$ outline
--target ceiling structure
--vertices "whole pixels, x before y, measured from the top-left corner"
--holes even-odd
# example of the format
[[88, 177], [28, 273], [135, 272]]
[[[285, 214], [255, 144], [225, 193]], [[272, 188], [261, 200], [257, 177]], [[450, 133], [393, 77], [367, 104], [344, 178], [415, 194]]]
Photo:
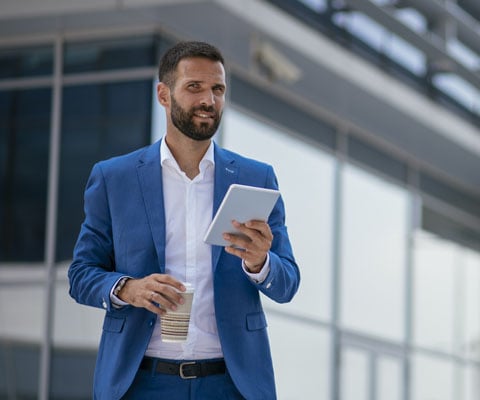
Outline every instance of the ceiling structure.
[[[174, 37], [206, 40], [218, 45], [225, 54], [232, 71], [284, 99], [294, 107], [301, 108], [376, 142], [416, 164], [434, 169], [462, 187], [480, 194], [480, 127], [450, 111], [339, 45], [270, 1], [248, 0], [237, 2], [226, 0], [88, 0], [80, 2], [69, 0], [2, 0], [0, 17], [0, 46], [12, 46], [49, 40], [60, 35], [65, 40], [79, 40], [107, 31], [129, 33], [140, 29], [156, 32], [166, 32]], [[422, 48], [435, 65], [448, 65], [465, 79], [480, 88], [479, 72], [462, 65], [447, 53], [441, 41], [427, 35], [419, 35], [392, 17], [392, 9], [414, 6], [437, 20], [456, 21], [459, 35], [465, 42], [478, 47], [478, 22], [456, 10], [461, 6], [476, 13], [480, 7], [477, 0], [459, 1], [455, 6], [452, 1], [442, 2], [438, 0], [408, 0], [396, 1], [345, 0], [334, 2], [368, 15]], [[266, 66], [274, 66], [273, 72], [258, 65], [259, 60]]]

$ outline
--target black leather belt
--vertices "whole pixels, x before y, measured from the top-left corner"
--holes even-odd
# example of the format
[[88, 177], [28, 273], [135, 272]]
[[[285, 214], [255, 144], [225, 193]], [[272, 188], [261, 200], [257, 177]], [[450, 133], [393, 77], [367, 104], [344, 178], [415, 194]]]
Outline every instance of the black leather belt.
[[195, 361], [173, 362], [148, 357], [144, 357], [140, 365], [140, 369], [152, 371], [153, 372], [179, 376], [183, 379], [189, 379], [208, 376], [209, 375], [226, 373], [226, 366], [224, 360], [210, 361]]

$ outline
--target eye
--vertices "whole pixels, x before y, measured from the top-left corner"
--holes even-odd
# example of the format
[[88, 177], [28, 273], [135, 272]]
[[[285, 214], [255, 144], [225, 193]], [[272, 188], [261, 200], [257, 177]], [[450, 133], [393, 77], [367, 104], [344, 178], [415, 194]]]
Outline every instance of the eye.
[[190, 89], [195, 89], [195, 90], [200, 88], [200, 84], [196, 82], [193, 82], [187, 85], [189, 86], [186, 86]]
[[223, 86], [215, 86], [213, 89], [214, 92], [221, 95], [222, 94], [225, 92], [225, 87]]

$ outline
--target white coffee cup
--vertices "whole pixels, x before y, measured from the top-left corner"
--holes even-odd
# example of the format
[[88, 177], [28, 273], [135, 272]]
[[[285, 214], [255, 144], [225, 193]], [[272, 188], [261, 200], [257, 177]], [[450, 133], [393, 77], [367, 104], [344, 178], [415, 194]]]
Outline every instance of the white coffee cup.
[[175, 311], [171, 310], [167, 310], [166, 314], [161, 317], [161, 336], [163, 342], [183, 342], [187, 340], [189, 323], [190, 321], [190, 315], [193, 301], [194, 289], [192, 285], [188, 283], [183, 283], [187, 290], [184, 292], [180, 292], [184, 300], [184, 304], [177, 304], [177, 308]]

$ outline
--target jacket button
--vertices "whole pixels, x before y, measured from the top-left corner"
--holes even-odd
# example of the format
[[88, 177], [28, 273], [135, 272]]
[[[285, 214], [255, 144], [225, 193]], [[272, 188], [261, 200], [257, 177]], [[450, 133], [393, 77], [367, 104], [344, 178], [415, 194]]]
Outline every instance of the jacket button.
[[107, 310], [107, 304], [105, 300], [102, 302], [102, 305], [105, 310], [106, 308]]

